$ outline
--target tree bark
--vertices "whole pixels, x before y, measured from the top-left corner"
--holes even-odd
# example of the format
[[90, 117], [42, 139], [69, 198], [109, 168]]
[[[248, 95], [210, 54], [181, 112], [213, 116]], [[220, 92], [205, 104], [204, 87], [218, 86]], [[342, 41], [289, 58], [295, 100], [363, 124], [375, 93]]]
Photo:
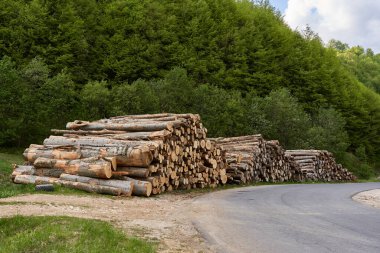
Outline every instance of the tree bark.
[[166, 129], [167, 130], [172, 131], [174, 127], [179, 127], [182, 123], [182, 121], [156, 122], [148, 122], [140, 123], [142, 122], [132, 123], [123, 123], [125, 124], [111, 123], [91, 122], [85, 121], [76, 121], [67, 123], [66, 128], [76, 130], [74, 129], [87, 130], [115, 130], [120, 131], [139, 132], [158, 131]]
[[131, 195], [131, 191], [133, 191], [134, 186], [134, 182], [130, 182], [121, 180], [116, 180], [106, 179], [108, 180], [100, 179], [96, 179], [88, 177], [74, 175], [66, 174], [62, 174], [60, 177], [61, 180], [76, 182], [84, 183], [92, 185], [97, 185], [111, 187], [117, 188], [121, 190], [121, 194], [130, 196]]
[[98, 178], [110, 178], [112, 175], [112, 167], [111, 163], [102, 159], [92, 158], [83, 159], [79, 160], [69, 160], [51, 159], [39, 157], [34, 163], [35, 168], [49, 168], [60, 169], [69, 174], [77, 174], [83, 176]]
[[81, 156], [80, 152], [78, 152], [76, 148], [72, 146], [65, 147], [49, 148], [45, 147], [42, 145], [36, 145], [32, 144], [31, 146], [24, 151], [23, 155], [25, 160], [30, 162], [34, 162], [38, 157], [41, 157], [53, 159], [67, 159], [71, 160], [75, 159], [79, 159]]
[[123, 179], [134, 183], [133, 191], [133, 195], [138, 196], [144, 196], [148, 197], [151, 195], [152, 191], [152, 185], [150, 182], [146, 181], [139, 180], [132, 178], [128, 177], [124, 177]]

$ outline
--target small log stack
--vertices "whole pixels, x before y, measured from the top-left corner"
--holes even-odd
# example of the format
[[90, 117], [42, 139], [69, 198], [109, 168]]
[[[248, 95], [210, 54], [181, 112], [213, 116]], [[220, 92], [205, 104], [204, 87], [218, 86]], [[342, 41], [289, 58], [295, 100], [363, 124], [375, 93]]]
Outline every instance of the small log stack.
[[[207, 129], [203, 127], [199, 115], [191, 114], [177, 114], [163, 113], [159, 114], [133, 115], [114, 117], [91, 122], [87, 121], [76, 121], [67, 123], [65, 130], [51, 130], [55, 134], [61, 134], [62, 136], [53, 135], [43, 141], [43, 145], [32, 144], [24, 153], [24, 157], [27, 162], [26, 166], [19, 166], [15, 168], [13, 175], [14, 181], [20, 183], [27, 182], [34, 183], [43, 177], [53, 178], [54, 183], [73, 188], [116, 195], [128, 195], [128, 189], [135, 195], [147, 196], [175, 189], [185, 189], [209, 187], [214, 187], [227, 182], [226, 163], [223, 150], [206, 139]], [[110, 189], [109, 186], [119, 190]], [[46, 184], [46, 178], [42, 179]]]
[[293, 158], [294, 161], [299, 165], [301, 170], [304, 175], [305, 179], [311, 181], [351, 181], [356, 180], [355, 176], [340, 164], [337, 164], [334, 158], [332, 153], [322, 150], [287, 150], [285, 153], [287, 157]]
[[225, 138], [215, 138], [211, 139], [215, 144], [220, 146], [225, 150], [226, 154], [228, 183], [240, 184], [252, 182], [281, 182], [293, 180], [298, 181], [302, 181], [302, 175], [299, 166], [290, 158], [285, 156], [285, 151], [280, 145], [278, 141], [265, 141], [261, 135], [250, 135], [248, 136], [244, 136]]

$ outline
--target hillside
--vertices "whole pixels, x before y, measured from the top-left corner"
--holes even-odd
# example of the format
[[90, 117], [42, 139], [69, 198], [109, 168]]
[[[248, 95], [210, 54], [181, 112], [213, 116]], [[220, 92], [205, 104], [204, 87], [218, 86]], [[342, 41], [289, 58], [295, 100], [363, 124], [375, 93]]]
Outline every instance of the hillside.
[[288, 148], [321, 148], [331, 150], [350, 168], [367, 176], [371, 174], [369, 166], [375, 166], [380, 153], [380, 96], [359, 82], [353, 71], [342, 65], [335, 49], [325, 48], [318, 36], [310, 30], [300, 32], [292, 31], [273, 8], [265, 4], [255, 5], [249, 1], [219, 0], [195, 0], [172, 1], [134, 0], [122, 1], [114, 0], [46, 1], [6, 0], [0, 2], [0, 77], [2, 88], [0, 92], [1, 105], [0, 146], [24, 146], [33, 142], [40, 142], [50, 129], [63, 127], [65, 122], [78, 118], [91, 119], [131, 113], [152, 113], [165, 111], [200, 113], [211, 136], [229, 136], [261, 132], [270, 139], [278, 139]]

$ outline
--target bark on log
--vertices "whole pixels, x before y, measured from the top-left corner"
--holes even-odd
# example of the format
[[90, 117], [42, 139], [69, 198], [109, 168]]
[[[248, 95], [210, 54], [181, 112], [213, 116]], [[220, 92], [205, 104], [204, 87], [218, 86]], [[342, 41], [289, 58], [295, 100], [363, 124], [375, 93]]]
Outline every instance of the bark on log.
[[138, 146], [131, 148], [127, 148], [123, 146], [107, 147], [96, 147], [82, 146], [79, 148], [82, 158], [98, 157], [102, 158], [103, 157], [116, 157], [116, 165], [127, 166], [131, 166], [146, 167], [150, 165], [153, 160], [153, 156], [150, 148], [146, 146]]
[[38, 157], [42, 157], [54, 159], [66, 159], [70, 160], [77, 159], [81, 158], [81, 154], [77, 150], [77, 149], [72, 146], [64, 147], [51, 148], [47, 148], [42, 145], [34, 145], [32, 144], [31, 146], [24, 151], [23, 155], [25, 160], [30, 162], [34, 162]]
[[147, 178], [149, 175], [149, 168], [141, 167], [118, 167], [117, 171], [112, 172], [112, 175], [115, 176], [129, 176], [136, 177]]
[[182, 121], [159, 122], [151, 123], [127, 123], [123, 124], [113, 123], [102, 123], [96, 122], [80, 121], [68, 122], [66, 126], [67, 129], [94, 130], [113, 130], [135, 132], [139, 132], [158, 131], [166, 129], [167, 130], [172, 131], [173, 127], [177, 127], [181, 125]]
[[123, 134], [127, 132], [125, 131], [121, 131], [103, 130], [95, 131], [77, 130], [67, 130], [51, 129], [51, 132], [55, 134], [66, 134], [85, 135], [97, 135], [116, 134]]
[[148, 197], [151, 195], [152, 191], [152, 185], [150, 182], [146, 181], [139, 180], [132, 178], [128, 177], [124, 177], [124, 179], [130, 182], [133, 182], [134, 184], [133, 191], [133, 195], [138, 196], [144, 196]]
[[39, 157], [34, 163], [35, 168], [48, 168], [61, 169], [69, 174], [74, 174], [91, 177], [98, 178], [104, 178], [106, 179], [112, 176], [112, 167], [111, 163], [102, 159], [92, 158], [77, 160], [69, 160], [51, 159]]
[[[118, 196], [122, 195], [122, 190], [119, 188], [111, 187], [109, 186], [93, 185], [85, 183], [76, 182], [68, 181], [61, 181], [62, 186], [69, 188], [80, 190], [88, 192], [98, 193], [103, 194], [107, 194], [111, 195]], [[127, 195], [125, 196], [129, 196], [131, 195]]]
[[36, 168], [35, 171], [34, 175], [40, 176], [51, 177], [59, 178], [62, 173], [64, 173], [64, 170], [60, 169], [52, 168]]
[[100, 179], [96, 179], [88, 177], [74, 175], [66, 174], [62, 174], [60, 177], [61, 180], [77, 182], [84, 183], [92, 185], [97, 185], [111, 187], [117, 188], [121, 190], [121, 194], [124, 195], [130, 196], [132, 191], [133, 191], [134, 186], [134, 182], [130, 182], [121, 180], [114, 180], [106, 179], [108, 180]]
[[17, 175], [14, 180], [14, 183], [21, 184], [45, 184], [54, 183], [59, 184], [61, 183], [59, 179], [57, 178], [45, 177], [41, 176], [29, 175]]
[[152, 149], [157, 148], [161, 145], [161, 142], [149, 141], [141, 141], [121, 140], [113, 139], [109, 137], [93, 136], [77, 136], [72, 138], [61, 136], [50, 136], [49, 138], [45, 139], [43, 144], [46, 146], [79, 146], [77, 145], [83, 146], [106, 147], [117, 147], [124, 146], [127, 148], [131, 148], [139, 146], [146, 146]]
[[17, 175], [31, 175], [35, 174], [35, 170], [34, 166], [30, 166], [14, 165], [13, 170], [11, 177], [13, 182], [15, 178]]

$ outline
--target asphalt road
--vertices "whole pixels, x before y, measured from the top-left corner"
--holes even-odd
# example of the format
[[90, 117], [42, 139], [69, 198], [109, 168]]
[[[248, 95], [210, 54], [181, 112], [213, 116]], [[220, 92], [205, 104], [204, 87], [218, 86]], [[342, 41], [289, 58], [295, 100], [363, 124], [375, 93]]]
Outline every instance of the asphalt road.
[[217, 252], [254, 252], [264, 253], [268, 252], [291, 253], [353, 252], [374, 253], [380, 253], [380, 209], [364, 205], [352, 200], [351, 196], [359, 192], [376, 188], [380, 188], [380, 183], [358, 183], [356, 184], [315, 184], [293, 185], [262, 186], [242, 188], [218, 192], [206, 195], [196, 200], [193, 207], [193, 222], [201, 233]]

